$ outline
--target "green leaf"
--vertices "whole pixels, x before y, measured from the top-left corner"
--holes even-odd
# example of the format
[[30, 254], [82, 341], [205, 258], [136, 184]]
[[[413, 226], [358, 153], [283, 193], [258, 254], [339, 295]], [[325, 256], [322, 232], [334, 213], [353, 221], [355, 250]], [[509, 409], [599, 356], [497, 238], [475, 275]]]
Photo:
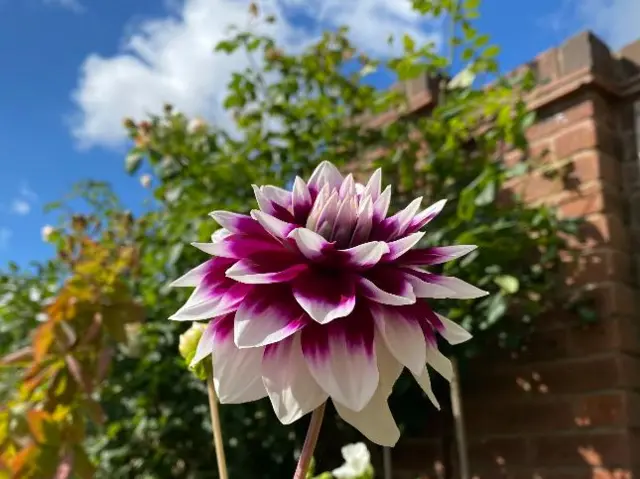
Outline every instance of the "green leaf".
[[413, 38], [409, 35], [404, 33], [403, 38], [403, 42], [404, 50], [408, 53], [414, 53], [415, 51], [415, 42]]
[[128, 154], [125, 159], [125, 169], [128, 174], [134, 174], [140, 167], [142, 163], [143, 157], [144, 159], [144, 154], [141, 150], [134, 148]]
[[500, 52], [500, 47], [496, 45], [491, 45], [484, 50], [482, 54], [483, 58], [487, 59], [488, 58], [493, 58], [497, 56]]
[[476, 196], [475, 201], [476, 206], [485, 206], [490, 204], [494, 202], [496, 195], [496, 185], [495, 181], [489, 181], [485, 186], [481, 192]]
[[509, 275], [502, 275], [495, 278], [494, 281], [498, 286], [500, 286], [503, 291], [509, 294], [514, 294], [518, 292], [519, 288], [519, 282], [517, 278], [513, 276]]
[[463, 4], [463, 8], [467, 10], [474, 10], [480, 7], [480, 0], [465, 0]]

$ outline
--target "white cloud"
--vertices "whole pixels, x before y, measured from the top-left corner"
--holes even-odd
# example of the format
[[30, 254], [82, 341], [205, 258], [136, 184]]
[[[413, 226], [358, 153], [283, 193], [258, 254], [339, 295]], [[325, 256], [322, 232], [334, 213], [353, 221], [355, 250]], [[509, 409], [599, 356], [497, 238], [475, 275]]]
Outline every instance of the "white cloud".
[[74, 13], [83, 13], [85, 10], [85, 6], [77, 0], [44, 0], [45, 5], [57, 6], [70, 11]]
[[[638, 27], [640, 23], [640, 0], [564, 0], [559, 7], [549, 18], [551, 27], [564, 33], [569, 25], [574, 29], [577, 22], [579, 29], [588, 29], [593, 31], [609, 44], [612, 48], [616, 50], [637, 39], [640, 34]], [[571, 35], [576, 32], [566, 32]]]
[[13, 233], [10, 229], [2, 227], [0, 227], [0, 250], [7, 248], [9, 244], [10, 240], [13, 235]]
[[13, 214], [22, 215], [27, 215], [31, 210], [31, 206], [29, 202], [21, 198], [17, 198], [12, 201], [10, 208], [10, 210]]
[[[136, 26], [126, 37], [119, 53], [109, 58], [91, 53], [82, 64], [78, 85], [72, 95], [76, 110], [71, 123], [73, 135], [82, 147], [98, 145], [116, 147], [124, 141], [123, 117], [129, 116], [139, 120], [151, 113], [159, 113], [164, 103], [170, 103], [190, 116], [201, 116], [211, 121], [227, 123], [228, 119], [221, 107], [230, 73], [248, 65], [243, 54], [232, 56], [212, 53], [214, 45], [225, 38], [229, 24], [247, 25], [249, 0], [183, 0], [175, 10], [164, 17], [146, 21]], [[409, 33], [421, 41], [437, 38], [434, 23], [426, 22], [410, 10], [408, 0], [264, 0], [259, 7], [265, 13], [275, 13], [279, 20], [271, 32], [286, 48], [299, 48], [315, 39], [323, 28], [330, 28], [345, 24], [351, 27], [353, 39], [360, 46], [378, 54], [390, 53], [386, 41], [388, 34]]]
[[38, 199], [37, 194], [31, 190], [27, 183], [23, 183], [21, 186], [17, 195], [11, 202], [9, 208], [9, 212], [16, 215], [24, 216], [30, 213], [33, 205]]

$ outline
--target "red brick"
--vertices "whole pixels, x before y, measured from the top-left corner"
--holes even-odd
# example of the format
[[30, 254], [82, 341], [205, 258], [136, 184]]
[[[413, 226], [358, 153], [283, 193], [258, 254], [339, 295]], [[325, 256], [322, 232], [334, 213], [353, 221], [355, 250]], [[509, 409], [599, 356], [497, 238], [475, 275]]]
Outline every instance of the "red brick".
[[521, 467], [527, 464], [528, 460], [528, 440], [520, 436], [514, 436], [510, 437], [486, 439], [478, 441], [471, 441], [468, 446], [469, 461], [473, 469], [479, 469], [487, 472], [492, 471], [496, 474], [504, 472], [513, 467]]
[[627, 392], [618, 392], [594, 394], [581, 396], [573, 400], [573, 413], [576, 425], [580, 428], [588, 429], [588, 428], [611, 427], [630, 425], [630, 412], [628, 409]]
[[413, 470], [423, 472], [432, 471], [435, 463], [441, 461], [441, 444], [436, 440], [427, 440], [405, 439], [399, 442], [392, 450], [392, 459], [395, 464], [399, 465], [401, 469]]
[[618, 283], [608, 283], [599, 286], [592, 293], [596, 298], [598, 310], [600, 317], [606, 318], [612, 315], [634, 315], [637, 310], [637, 303], [636, 299], [637, 291], [633, 288], [624, 284]]
[[577, 124], [594, 116], [595, 106], [593, 100], [586, 98], [584, 100], [567, 108], [562, 108], [562, 106], [556, 106], [551, 108], [546, 112], [542, 110], [539, 121], [531, 127], [527, 133], [527, 137], [532, 141], [542, 138], [547, 138], [561, 131], [572, 129]]
[[630, 239], [627, 229], [624, 224], [619, 215], [611, 213], [595, 213], [586, 217], [587, 222], [583, 225], [578, 237], [579, 241], [577, 243], [575, 238], [568, 242], [572, 246], [591, 248], [599, 247], [603, 245], [608, 245], [614, 249], [622, 251], [628, 251]]
[[592, 181], [597, 179], [606, 184], [616, 187], [620, 184], [620, 174], [618, 162], [613, 158], [601, 152], [592, 150], [579, 152], [573, 156], [573, 168], [572, 175], [581, 183]]
[[596, 213], [612, 213], [619, 214], [621, 207], [621, 200], [618, 194], [602, 188], [602, 185], [598, 183], [593, 183], [575, 191], [566, 191], [561, 193], [550, 199], [549, 203], [554, 204], [558, 206], [561, 217], [568, 218], [581, 218]]
[[584, 121], [578, 126], [572, 128], [560, 134], [554, 141], [554, 153], [558, 159], [563, 159], [584, 150], [593, 149], [598, 145], [598, 141], [596, 125], [591, 121]]
[[578, 357], [614, 351], [637, 353], [640, 349], [640, 345], [637, 340], [640, 334], [639, 326], [632, 316], [612, 316], [602, 318], [596, 322], [585, 324], [574, 324], [567, 332], [567, 349], [569, 357]]
[[[484, 434], [511, 435], [521, 434], [526, 435], [570, 430], [575, 428], [573, 411], [571, 402], [566, 399], [542, 394], [537, 390], [542, 384], [528, 376], [527, 381], [532, 388], [529, 394], [523, 394], [522, 399], [518, 401], [509, 401], [498, 395], [491, 401], [485, 399], [481, 402], [476, 401], [468, 407], [468, 411], [465, 417], [469, 417], [473, 414], [477, 415], [484, 414], [490, 419], [485, 426]], [[469, 427], [469, 435], [482, 432]]]
[[629, 445], [630, 436], [624, 432], [573, 434], [566, 434], [537, 438], [532, 440], [532, 462], [535, 467], [554, 466], [580, 466], [584, 465], [595, 466], [606, 465], [610, 467], [617, 467], [621, 465], [629, 465], [631, 461]]
[[629, 254], [614, 250], [603, 248], [589, 251], [575, 258], [570, 254], [563, 254], [563, 275], [566, 279], [566, 283], [571, 286], [583, 286], [587, 284], [599, 283], [614, 280], [625, 283], [630, 282], [632, 277], [631, 272], [631, 259]]

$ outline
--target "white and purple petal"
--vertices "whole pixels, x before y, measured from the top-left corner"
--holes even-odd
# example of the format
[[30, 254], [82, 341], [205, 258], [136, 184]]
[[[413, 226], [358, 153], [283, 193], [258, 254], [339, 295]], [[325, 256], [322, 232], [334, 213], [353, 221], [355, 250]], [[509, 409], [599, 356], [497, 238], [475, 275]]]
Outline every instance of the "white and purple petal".
[[412, 308], [393, 307], [378, 305], [371, 305], [371, 311], [376, 324], [376, 330], [381, 336], [392, 355], [402, 364], [415, 374], [420, 374], [426, 363], [426, 342], [422, 330], [419, 318], [414, 317]]
[[234, 322], [233, 315], [228, 315], [215, 321], [213, 325], [213, 340], [212, 353], [214, 384], [220, 402], [224, 404], [236, 404], [254, 401], [265, 397], [267, 393], [262, 380], [262, 360], [265, 348], [238, 349], [234, 342], [233, 335], [233, 328]]
[[288, 282], [294, 279], [309, 268], [306, 264], [291, 262], [288, 257], [286, 261], [278, 261], [277, 255], [269, 259], [263, 258], [259, 261], [253, 261], [248, 259], [239, 261], [229, 268], [226, 272], [227, 277], [237, 282], [251, 285], [256, 284], [268, 284]]
[[377, 303], [395, 306], [400, 306], [412, 304], [416, 302], [416, 296], [410, 283], [402, 272], [392, 267], [377, 267], [368, 271], [365, 276], [359, 278], [358, 287], [360, 294], [366, 298]]
[[328, 395], [313, 378], [308, 368], [302, 352], [299, 333], [284, 340], [266, 347], [264, 353], [262, 363], [262, 374], [264, 384], [277, 417], [284, 424], [290, 424], [318, 407], [327, 400]]
[[249, 216], [225, 211], [215, 211], [209, 214], [222, 228], [232, 233], [252, 235], [264, 235], [265, 231], [256, 220]]
[[292, 335], [309, 323], [310, 319], [293, 297], [289, 286], [283, 285], [269, 285], [255, 288], [247, 295], [235, 314], [234, 327], [234, 342], [240, 348], [250, 348], [264, 346], [279, 342]]
[[404, 265], [423, 266], [435, 265], [451, 261], [467, 254], [475, 250], [478, 246], [470, 245], [456, 245], [458, 246], [436, 247], [430, 247], [410, 250], [397, 260]]
[[406, 234], [413, 233], [421, 229], [434, 219], [441, 212], [445, 205], [447, 201], [445, 200], [440, 200], [416, 215], [414, 217], [411, 221], [405, 233]]
[[299, 304], [315, 322], [322, 324], [328, 323], [338, 318], [345, 317], [353, 312], [356, 302], [356, 278], [348, 273], [336, 274], [326, 270], [311, 268], [300, 275], [292, 282], [293, 296]]
[[371, 400], [378, 387], [379, 375], [374, 344], [374, 322], [368, 308], [360, 306], [350, 316], [324, 325], [314, 324], [305, 327], [301, 333], [302, 351], [311, 374], [324, 391], [336, 402], [353, 411], [362, 411]]

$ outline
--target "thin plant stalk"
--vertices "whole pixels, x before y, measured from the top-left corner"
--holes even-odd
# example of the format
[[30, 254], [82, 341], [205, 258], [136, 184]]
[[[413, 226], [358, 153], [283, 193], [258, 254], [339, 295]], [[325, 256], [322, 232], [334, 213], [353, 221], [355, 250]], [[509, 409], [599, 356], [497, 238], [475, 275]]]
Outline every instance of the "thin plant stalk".
[[228, 479], [228, 475], [226, 463], [220, 418], [218, 406], [218, 399], [215, 390], [212, 378], [208, 376], [207, 381], [207, 386], [209, 403], [215, 451], [218, 469], [219, 479]]
[[383, 447], [383, 465], [384, 479], [392, 479], [392, 463], [391, 448], [387, 447]]
[[306, 479], [306, 478], [318, 439], [323, 419], [326, 406], [326, 403], [323, 404], [313, 411], [302, 450], [297, 465], [293, 478], [294, 479]]
[[461, 396], [459, 378], [459, 373], [456, 360], [452, 358], [453, 372], [453, 376], [450, 385], [451, 405], [455, 431], [456, 446], [458, 455], [458, 460], [460, 475], [460, 479], [469, 479], [469, 464], [468, 460], [466, 434], [463, 414], [461, 404], [462, 401]]

